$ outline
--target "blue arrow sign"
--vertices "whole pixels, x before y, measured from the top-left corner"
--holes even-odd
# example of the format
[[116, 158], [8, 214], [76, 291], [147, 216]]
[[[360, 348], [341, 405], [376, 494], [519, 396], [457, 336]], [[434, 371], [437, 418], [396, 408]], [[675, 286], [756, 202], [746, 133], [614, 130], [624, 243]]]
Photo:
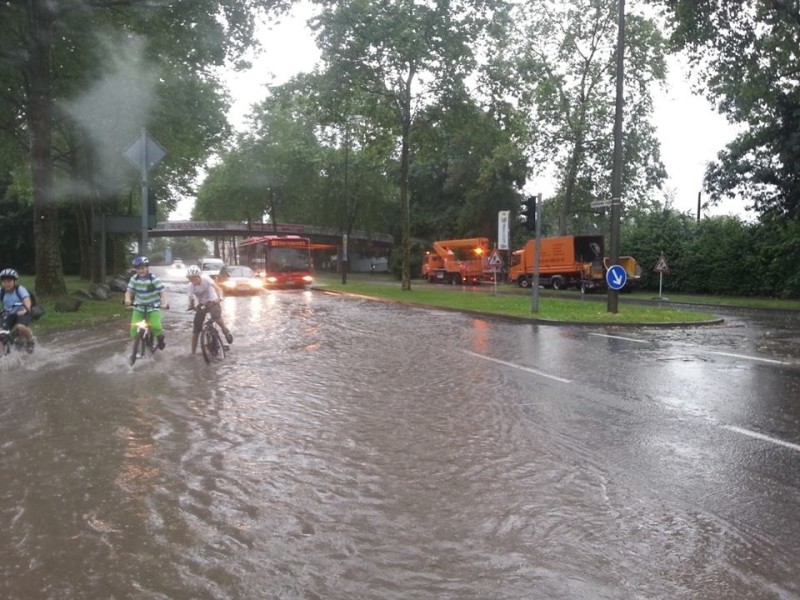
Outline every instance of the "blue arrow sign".
[[627, 279], [627, 275], [625, 269], [620, 265], [613, 265], [606, 271], [606, 281], [609, 288], [613, 290], [619, 290], [623, 288]]

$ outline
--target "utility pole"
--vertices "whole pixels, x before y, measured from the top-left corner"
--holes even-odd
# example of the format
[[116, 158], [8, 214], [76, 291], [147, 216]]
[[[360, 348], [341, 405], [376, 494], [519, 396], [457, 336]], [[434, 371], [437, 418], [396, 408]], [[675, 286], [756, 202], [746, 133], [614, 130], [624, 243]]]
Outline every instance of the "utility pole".
[[538, 313], [539, 307], [539, 290], [540, 268], [541, 215], [542, 195], [540, 192], [536, 197], [535, 210], [535, 256], [533, 277], [531, 287], [532, 287], [531, 310], [532, 313]]

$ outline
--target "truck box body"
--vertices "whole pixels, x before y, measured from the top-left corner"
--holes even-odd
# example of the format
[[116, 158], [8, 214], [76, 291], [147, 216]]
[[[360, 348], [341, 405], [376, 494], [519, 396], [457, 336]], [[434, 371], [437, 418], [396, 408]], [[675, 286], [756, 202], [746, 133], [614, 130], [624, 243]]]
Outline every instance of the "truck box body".
[[[606, 288], [605, 274], [611, 262], [604, 254], [604, 237], [599, 235], [569, 235], [540, 239], [540, 248], [541, 254], [539, 270], [540, 284], [555, 289], [575, 287], [587, 292]], [[523, 249], [513, 252], [508, 281], [524, 287], [531, 285], [534, 268], [535, 250], [535, 240], [529, 240]], [[630, 289], [634, 282], [641, 277], [642, 268], [632, 256], [621, 256], [618, 263], [625, 269], [627, 277], [626, 289]]]
[[[539, 266], [540, 284], [557, 289], [582, 285], [592, 287], [602, 284], [606, 272], [603, 263], [604, 247], [604, 238], [600, 235], [568, 235], [540, 239], [540, 256]], [[531, 284], [534, 268], [536, 240], [528, 240], [523, 249], [513, 252], [509, 274], [509, 281], [525, 288]]]
[[432, 283], [437, 282], [455, 284], [467, 283], [478, 284], [483, 280], [486, 269], [485, 261], [490, 249], [488, 238], [468, 238], [455, 240], [440, 240], [433, 243], [433, 252], [428, 252], [423, 259], [422, 272], [423, 277]]

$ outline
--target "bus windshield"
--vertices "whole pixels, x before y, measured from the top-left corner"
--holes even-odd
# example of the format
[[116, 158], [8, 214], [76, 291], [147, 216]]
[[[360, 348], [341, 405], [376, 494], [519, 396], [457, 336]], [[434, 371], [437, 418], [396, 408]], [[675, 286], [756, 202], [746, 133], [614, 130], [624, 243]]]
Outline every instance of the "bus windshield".
[[288, 247], [274, 246], [267, 249], [266, 272], [279, 272], [308, 271], [310, 268], [308, 248]]

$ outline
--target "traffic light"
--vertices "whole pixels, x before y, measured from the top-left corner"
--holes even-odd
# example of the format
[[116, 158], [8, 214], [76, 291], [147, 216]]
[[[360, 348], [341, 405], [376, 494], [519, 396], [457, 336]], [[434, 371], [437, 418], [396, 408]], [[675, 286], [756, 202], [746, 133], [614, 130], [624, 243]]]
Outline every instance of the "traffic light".
[[147, 202], [148, 224], [148, 229], [154, 229], [156, 225], [157, 209], [157, 202], [155, 193], [152, 188], [148, 188], [147, 193]]
[[535, 229], [536, 208], [536, 196], [531, 196], [522, 201], [519, 216], [519, 221], [529, 232]]

